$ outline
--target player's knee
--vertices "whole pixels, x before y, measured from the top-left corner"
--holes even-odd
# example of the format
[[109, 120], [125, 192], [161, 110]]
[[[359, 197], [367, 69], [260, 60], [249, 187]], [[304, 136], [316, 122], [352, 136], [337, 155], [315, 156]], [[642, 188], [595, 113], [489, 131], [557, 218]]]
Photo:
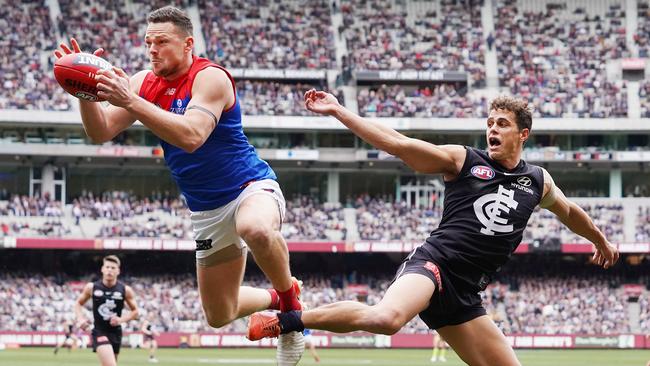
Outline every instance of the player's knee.
[[404, 324], [404, 322], [398, 311], [390, 309], [379, 309], [375, 308], [371, 313], [374, 320], [374, 328], [376, 328], [378, 333], [388, 335], [392, 335], [396, 333], [401, 329]]
[[244, 225], [239, 229], [239, 233], [246, 243], [254, 249], [259, 248], [263, 248], [268, 246], [272, 243], [275, 232], [271, 228], [263, 226], [251, 225]]
[[215, 311], [208, 309], [204, 309], [204, 311], [208, 325], [213, 328], [219, 328], [224, 326], [230, 323], [235, 320], [236, 316], [235, 311]]

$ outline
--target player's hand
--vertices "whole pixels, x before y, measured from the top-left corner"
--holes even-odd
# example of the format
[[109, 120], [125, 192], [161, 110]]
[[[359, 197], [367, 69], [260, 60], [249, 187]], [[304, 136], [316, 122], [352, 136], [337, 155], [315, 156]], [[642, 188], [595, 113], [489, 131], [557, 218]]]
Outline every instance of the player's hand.
[[597, 247], [592, 259], [594, 263], [606, 269], [614, 265], [618, 261], [619, 257], [619, 251], [615, 246], [608, 242], [606, 242], [604, 246]]
[[126, 108], [130, 105], [136, 95], [130, 90], [130, 80], [127, 74], [122, 69], [114, 67], [110, 70], [98, 70], [96, 75], [98, 93], [96, 94], [101, 98], [105, 99], [111, 104], [119, 107]]
[[85, 331], [89, 328], [90, 324], [90, 321], [87, 319], [85, 319], [81, 318], [83, 319], [78, 319], [76, 322], [76, 327]]
[[328, 115], [332, 115], [341, 107], [336, 98], [331, 94], [327, 93], [323, 91], [316, 91], [315, 89], [311, 89], [305, 93], [304, 100], [305, 98], [305, 106], [308, 110], [319, 114]]
[[110, 325], [113, 326], [117, 326], [121, 324], [121, 318], [120, 318], [116, 316], [112, 316], [110, 319]]
[[[76, 53], [80, 53], [82, 52], [77, 41], [73, 38], [71, 38], [70, 43], [72, 47], [72, 51], [65, 42], [59, 45], [60, 49], [55, 50], [54, 53], [55, 57], [58, 59], [68, 54]], [[104, 53], [104, 48], [97, 48], [92, 54], [99, 57]]]

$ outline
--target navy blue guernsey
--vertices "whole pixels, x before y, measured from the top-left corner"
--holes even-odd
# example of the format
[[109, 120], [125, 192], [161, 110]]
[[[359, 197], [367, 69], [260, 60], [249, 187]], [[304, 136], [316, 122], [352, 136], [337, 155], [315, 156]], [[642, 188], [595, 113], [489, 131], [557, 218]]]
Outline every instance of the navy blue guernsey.
[[428, 251], [443, 270], [472, 289], [481, 290], [485, 288], [493, 276], [508, 260], [522, 240], [524, 230], [533, 211], [540, 201], [543, 193], [543, 170], [522, 160], [514, 169], [508, 170], [489, 157], [487, 152], [466, 146], [466, 159], [458, 176], [453, 180], [445, 182], [445, 193], [443, 215], [439, 227], [432, 232], [423, 248]]
[[113, 316], [121, 316], [124, 307], [125, 291], [125, 285], [119, 281], [112, 287], [106, 287], [100, 279], [99, 281], [94, 281], [92, 293], [93, 306], [94, 328], [105, 331], [121, 332], [121, 326], [112, 326], [109, 319]]

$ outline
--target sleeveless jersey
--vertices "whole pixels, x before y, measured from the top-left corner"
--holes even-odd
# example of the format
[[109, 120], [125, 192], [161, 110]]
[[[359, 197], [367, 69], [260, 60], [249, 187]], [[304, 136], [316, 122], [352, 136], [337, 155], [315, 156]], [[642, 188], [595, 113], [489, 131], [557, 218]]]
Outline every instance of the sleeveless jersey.
[[232, 83], [236, 101], [233, 106], [223, 111], [215, 128], [202, 146], [192, 153], [188, 153], [181, 149], [162, 140], [160, 141], [167, 164], [191, 211], [203, 211], [215, 209], [224, 205], [236, 198], [248, 182], [266, 179], [276, 179], [276, 175], [267, 163], [259, 158], [253, 146], [251, 146], [243, 132], [239, 99], [236, 93], [234, 80], [226, 69], [203, 58], [193, 56], [193, 63], [188, 73], [172, 81], [168, 81], [149, 72], [144, 80], [139, 93], [141, 97], [167, 111], [183, 115], [191, 98], [192, 86], [197, 73], [208, 67], [215, 67], [225, 71]]
[[445, 183], [445, 193], [443, 214], [439, 227], [431, 233], [424, 247], [446, 272], [475, 289], [483, 289], [490, 281], [492, 277], [510, 257], [522, 240], [523, 232], [533, 211], [540, 201], [543, 193], [543, 172], [541, 168], [521, 160], [514, 169], [508, 170], [489, 157], [487, 152], [466, 146], [466, 159], [458, 176], [453, 180]]
[[125, 291], [125, 285], [119, 281], [113, 287], [109, 288], [104, 285], [101, 280], [93, 282], [92, 298], [93, 302], [93, 309], [94, 325], [95, 329], [107, 331], [121, 331], [121, 327], [119, 325], [115, 327], [110, 324], [110, 318], [113, 316], [121, 316], [124, 307]]

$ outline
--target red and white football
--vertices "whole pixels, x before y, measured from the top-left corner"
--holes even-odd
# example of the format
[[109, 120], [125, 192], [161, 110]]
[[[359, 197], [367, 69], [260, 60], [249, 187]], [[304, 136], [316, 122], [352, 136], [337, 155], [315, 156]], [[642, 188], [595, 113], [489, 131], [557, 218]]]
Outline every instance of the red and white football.
[[112, 65], [104, 59], [88, 53], [71, 53], [60, 58], [55, 62], [54, 69], [54, 74], [56, 79], [65, 91], [74, 96], [80, 99], [93, 102], [104, 101], [97, 96], [97, 82], [95, 78], [97, 71], [101, 69], [111, 69]]

